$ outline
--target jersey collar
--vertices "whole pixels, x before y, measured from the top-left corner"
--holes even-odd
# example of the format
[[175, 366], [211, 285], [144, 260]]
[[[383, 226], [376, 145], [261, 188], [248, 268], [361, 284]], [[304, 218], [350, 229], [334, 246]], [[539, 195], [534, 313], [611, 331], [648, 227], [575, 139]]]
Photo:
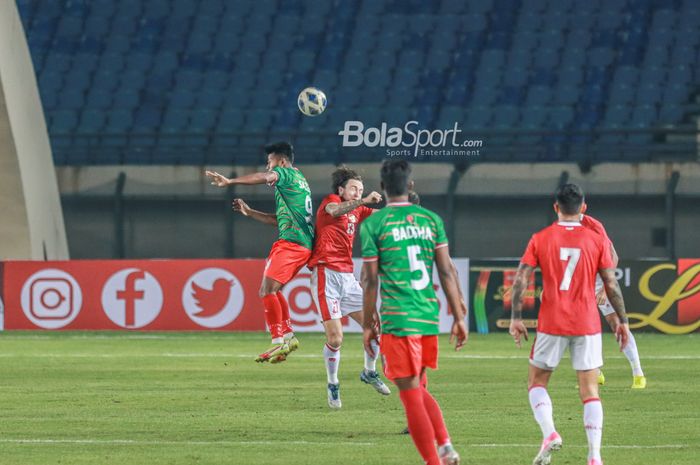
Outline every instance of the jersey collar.
[[387, 206], [409, 206], [413, 205], [412, 203], [408, 202], [390, 202], [392, 203], [388, 203]]
[[579, 222], [567, 221], [559, 221], [557, 224], [561, 226], [567, 226], [565, 227], [576, 226], [581, 226], [581, 223]]

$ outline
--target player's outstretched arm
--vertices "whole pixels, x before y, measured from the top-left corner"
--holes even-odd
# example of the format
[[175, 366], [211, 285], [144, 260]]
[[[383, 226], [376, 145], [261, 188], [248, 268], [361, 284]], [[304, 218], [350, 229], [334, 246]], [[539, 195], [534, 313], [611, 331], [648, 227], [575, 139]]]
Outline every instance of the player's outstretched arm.
[[382, 196], [378, 193], [374, 191], [367, 196], [361, 199], [351, 201], [347, 201], [339, 203], [328, 203], [325, 208], [326, 212], [335, 218], [343, 215], [357, 208], [357, 207], [365, 205], [376, 204], [382, 201]]
[[528, 341], [528, 332], [522, 320], [522, 297], [534, 269], [532, 266], [520, 262], [512, 287], [511, 302], [512, 307], [511, 312], [511, 319], [509, 332], [513, 338], [517, 347], [520, 348], [522, 345], [521, 337]]
[[365, 351], [372, 357], [376, 356], [372, 347], [371, 340], [376, 340], [378, 336], [377, 312], [376, 308], [378, 284], [378, 261], [364, 261], [361, 272], [361, 282], [363, 290], [363, 340]]
[[629, 338], [629, 326], [623, 296], [617, 280], [615, 276], [615, 269], [604, 269], [599, 271], [604, 283], [606, 294], [618, 317], [621, 323], [617, 327], [615, 331], [616, 337], [622, 351], [626, 346]]
[[468, 337], [468, 329], [464, 319], [465, 315], [466, 304], [463, 298], [457, 277], [456, 269], [449, 255], [448, 247], [442, 247], [435, 250], [435, 260], [441, 285], [446, 295], [449, 309], [452, 313], [454, 320], [450, 338], [450, 342], [455, 341], [455, 350], [458, 350], [466, 344]]
[[273, 225], [277, 226], [277, 217], [275, 213], [268, 213], [262, 212], [255, 210], [248, 206], [246, 202], [239, 198], [233, 199], [232, 208], [233, 210], [262, 223]]
[[243, 185], [271, 184], [275, 183], [278, 179], [277, 173], [270, 171], [254, 173], [233, 178], [228, 178], [217, 172], [206, 170], [205, 175], [210, 178], [212, 185], [219, 187], [225, 187], [238, 184]]

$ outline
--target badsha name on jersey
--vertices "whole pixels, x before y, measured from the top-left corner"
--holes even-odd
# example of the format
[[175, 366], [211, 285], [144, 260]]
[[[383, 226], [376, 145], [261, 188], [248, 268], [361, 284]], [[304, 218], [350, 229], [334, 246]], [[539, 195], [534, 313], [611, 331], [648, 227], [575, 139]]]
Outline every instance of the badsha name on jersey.
[[399, 227], [392, 228], [392, 232], [393, 238], [396, 242], [409, 239], [414, 239], [433, 240], [433, 234], [431, 228], [427, 226], [401, 226]]

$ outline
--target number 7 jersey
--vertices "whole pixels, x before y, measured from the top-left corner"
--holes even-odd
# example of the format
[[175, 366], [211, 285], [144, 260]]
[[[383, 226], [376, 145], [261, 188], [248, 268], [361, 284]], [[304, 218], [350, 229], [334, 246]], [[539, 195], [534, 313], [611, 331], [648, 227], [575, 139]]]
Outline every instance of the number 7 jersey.
[[381, 307], [380, 311], [382, 332], [399, 336], [439, 334], [439, 307], [432, 280], [435, 250], [448, 245], [443, 222], [438, 215], [422, 207], [408, 203], [391, 203], [368, 218], [361, 225], [362, 256], [364, 261], [378, 261], [378, 271], [381, 282]]
[[311, 250], [313, 245], [314, 234], [312, 202], [310, 189], [306, 180], [301, 171], [295, 168], [278, 166], [271, 170], [279, 176], [274, 184], [275, 190], [276, 210], [279, 238], [298, 244]]
[[601, 333], [600, 319], [595, 294], [595, 279], [599, 270], [615, 268], [612, 258], [608, 239], [577, 222], [557, 222], [533, 235], [520, 262], [533, 267], [540, 266], [543, 282], [542, 303], [539, 311], [537, 332], [554, 335], [577, 336]]

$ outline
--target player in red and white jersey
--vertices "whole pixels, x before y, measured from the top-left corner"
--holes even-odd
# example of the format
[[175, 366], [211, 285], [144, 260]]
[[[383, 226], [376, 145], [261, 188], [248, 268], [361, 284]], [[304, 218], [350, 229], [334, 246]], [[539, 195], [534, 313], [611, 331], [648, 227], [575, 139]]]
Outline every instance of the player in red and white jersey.
[[538, 318], [537, 334], [531, 350], [528, 383], [530, 405], [543, 434], [543, 441], [532, 465], [545, 465], [550, 463], [552, 452], [561, 449], [562, 441], [554, 426], [551, 400], [546, 389], [551, 375], [558, 365], [566, 349], [570, 351], [573, 368], [577, 373], [580, 397], [583, 404], [583, 419], [588, 442], [588, 465], [603, 465], [600, 454], [603, 420], [603, 411], [598, 392], [598, 369], [603, 365], [602, 354], [601, 328], [594, 288], [596, 275], [601, 274], [606, 293], [621, 323], [616, 327], [616, 336], [622, 350], [626, 346], [628, 338], [628, 325], [622, 293], [615, 277], [615, 265], [612, 259], [609, 240], [580, 223], [584, 200], [583, 192], [576, 184], [566, 184], [557, 190], [555, 208], [559, 221], [533, 235], [522, 258], [512, 289], [512, 315], [510, 330], [517, 346], [521, 346], [521, 337], [527, 338], [528, 333], [522, 321], [522, 297], [534, 269], [540, 266], [543, 282], [542, 302]]
[[[630, 330], [628, 343], [623, 352], [631, 365], [633, 380], [631, 387], [633, 389], [645, 389], [647, 382], [646, 378], [642, 369], [635, 338]], [[599, 274], [596, 278], [596, 285], [595, 289], [598, 307], [601, 313], [605, 318], [614, 333], [620, 321], [616, 314], [605, 293], [603, 281]], [[615, 267], [618, 265], [619, 258], [613, 244], [608, 235], [602, 223], [589, 215], [581, 214], [581, 222], [583, 226], [591, 229], [601, 235], [609, 242], [611, 253]], [[598, 380], [599, 384], [603, 385], [605, 382], [604, 374], [600, 370]], [[583, 212], [587, 211], [584, 204]]]
[[[312, 269], [311, 288], [314, 301], [322, 319], [326, 337], [326, 342], [323, 352], [327, 374], [327, 385], [328, 403], [331, 408], [337, 409], [342, 407], [339, 390], [338, 372], [343, 336], [341, 317], [349, 316], [362, 325], [362, 290], [353, 273], [352, 251], [355, 234], [359, 229], [360, 223], [375, 211], [367, 205], [380, 203], [382, 196], [374, 191], [363, 198], [363, 184], [360, 176], [354, 171], [342, 165], [332, 173], [332, 188], [334, 193], [325, 197], [319, 207], [316, 217], [316, 238], [308, 267]], [[380, 394], [387, 395], [391, 392], [378, 375], [376, 368], [376, 359], [379, 352], [377, 347], [372, 355], [365, 352], [364, 368], [360, 375], [361, 381], [374, 387]]]

